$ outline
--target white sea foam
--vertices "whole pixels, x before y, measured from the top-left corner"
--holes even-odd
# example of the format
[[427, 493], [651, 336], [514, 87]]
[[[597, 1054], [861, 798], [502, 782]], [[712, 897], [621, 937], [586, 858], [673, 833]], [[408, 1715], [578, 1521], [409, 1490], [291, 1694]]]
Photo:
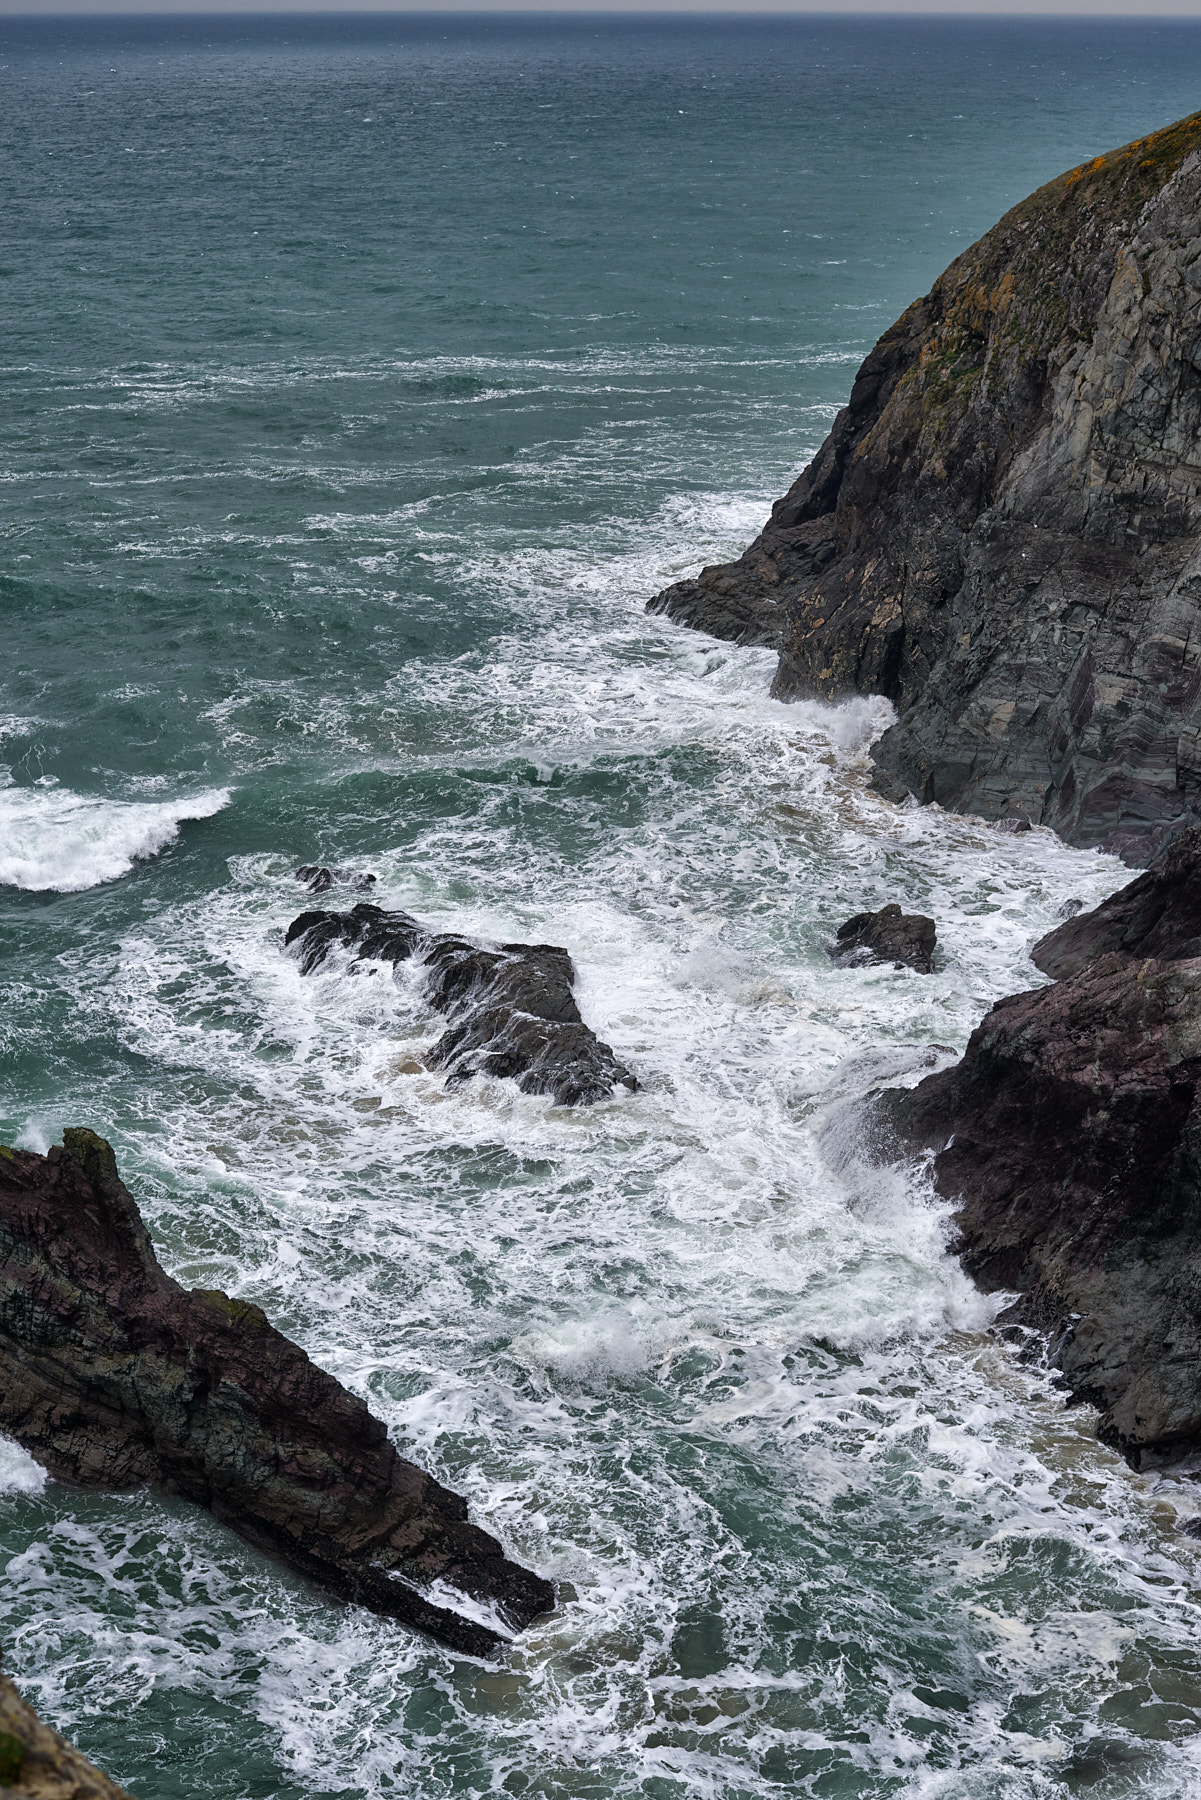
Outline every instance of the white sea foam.
[[0, 1494], [39, 1494], [44, 1490], [47, 1478], [45, 1472], [21, 1446], [5, 1434], [0, 1433]]
[[176, 838], [182, 821], [212, 817], [229, 803], [231, 789], [212, 789], [169, 802], [125, 802], [78, 794], [53, 786], [11, 786], [0, 791], [0, 884], [35, 891], [77, 892], [114, 880], [127, 873], [135, 861], [155, 856]]

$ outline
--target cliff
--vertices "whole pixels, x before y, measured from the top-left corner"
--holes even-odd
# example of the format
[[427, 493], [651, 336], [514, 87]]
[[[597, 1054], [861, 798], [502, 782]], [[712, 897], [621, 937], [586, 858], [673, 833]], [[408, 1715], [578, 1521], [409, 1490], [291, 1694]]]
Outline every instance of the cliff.
[[874, 749], [878, 790], [994, 817], [1025, 816], [1080, 844], [1102, 844], [1142, 863], [1171, 829], [1201, 811], [1201, 498], [1201, 113], [1061, 175], [1014, 208], [887, 331], [865, 361], [825, 443], [741, 559], [666, 590], [650, 607], [719, 636], [779, 646], [774, 692], [783, 699], [881, 693], [894, 701], [900, 717]]
[[213, 1291], [185, 1291], [165, 1274], [107, 1143], [88, 1130], [72, 1129], [45, 1157], [0, 1146], [0, 1424], [54, 1476], [80, 1486], [122, 1488], [147, 1482], [204, 1506], [250, 1541], [342, 1598], [415, 1627], [470, 1655], [494, 1655], [506, 1642], [500, 1633], [431, 1601], [422, 1590], [438, 1579], [491, 1607], [515, 1630], [555, 1604], [551, 1584], [508, 1560], [497, 1541], [467, 1521], [466, 1502], [397, 1454], [380, 1420], [269, 1323], [259, 1308]]

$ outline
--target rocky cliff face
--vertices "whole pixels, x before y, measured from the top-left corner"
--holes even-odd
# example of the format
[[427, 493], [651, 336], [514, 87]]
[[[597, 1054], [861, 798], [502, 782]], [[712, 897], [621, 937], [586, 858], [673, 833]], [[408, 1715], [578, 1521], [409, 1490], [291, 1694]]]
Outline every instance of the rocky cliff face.
[[1201, 891], [1201, 829], [1184, 832], [1155, 867], [1097, 910], [1069, 921], [1035, 947], [1041, 964], [1064, 974], [1054, 985], [1004, 999], [981, 1021], [961, 1062], [906, 1092], [890, 1091], [875, 1103], [887, 1140], [933, 1151], [936, 1186], [956, 1203], [961, 1258], [984, 1287], [1019, 1290], [1018, 1318], [1049, 1333], [1053, 1357], [1074, 1393], [1101, 1408], [1101, 1433], [1135, 1464], [1166, 1459], [1201, 1445], [1201, 966], [1197, 896]]
[[74, 1129], [45, 1157], [0, 1146], [0, 1422], [54, 1477], [83, 1486], [124, 1487], [148, 1482], [207, 1507], [250, 1541], [342, 1597], [420, 1629], [469, 1654], [493, 1655], [506, 1641], [496, 1632], [428, 1600], [421, 1589], [440, 1579], [492, 1608], [515, 1629], [555, 1604], [551, 1584], [506, 1559], [499, 1542], [467, 1521], [466, 1502], [397, 1454], [383, 1426], [364, 1405], [271, 1326], [259, 1308], [213, 1291], [184, 1291], [159, 1266], [134, 1200], [120, 1180], [110, 1146], [88, 1130]]
[[896, 702], [900, 718], [874, 749], [879, 789], [993, 817], [1026, 816], [1081, 844], [1102, 843], [1142, 862], [1172, 828], [1201, 809], [1201, 113], [1071, 171], [1037, 191], [959, 258], [874, 346], [826, 442], [741, 559], [665, 591], [650, 606], [715, 635], [780, 646], [774, 693], [783, 698], [880, 692]]

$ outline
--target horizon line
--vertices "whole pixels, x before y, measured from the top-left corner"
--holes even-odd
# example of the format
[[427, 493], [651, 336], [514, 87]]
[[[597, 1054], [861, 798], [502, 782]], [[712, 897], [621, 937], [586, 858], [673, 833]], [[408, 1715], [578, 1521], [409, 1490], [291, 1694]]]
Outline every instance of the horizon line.
[[1037, 0], [999, 6], [964, 4], [964, 0], [942, 0], [915, 6], [904, 0], [889, 5], [888, 0], [847, 0], [847, 4], [831, 5], [828, 0], [777, 0], [742, 8], [717, 0], [713, 5], [691, 0], [646, 6], [638, 0], [563, 5], [561, 0], [530, 0], [516, 6], [505, 0], [444, 0], [444, 4], [396, 4], [394, 0], [340, 7], [325, 0], [281, 0], [242, 7], [235, 4], [165, 7], [157, 0], [114, 7], [104, 3], [81, 8], [77, 0], [51, 1], [39, 9], [9, 8], [0, 0], [0, 24], [73, 23], [97, 24], [105, 20], [180, 23], [205, 20], [280, 21], [288, 18], [344, 22], [412, 18], [434, 20], [446, 17], [489, 19], [535, 17], [565, 19], [723, 19], [742, 22], [804, 18], [837, 21], [850, 18], [1036, 22], [1086, 24], [1090, 22], [1201, 23], [1201, 0], [1180, 0], [1176, 6], [1146, 8], [1136, 0], [1090, 0], [1078, 8], [1048, 9]]

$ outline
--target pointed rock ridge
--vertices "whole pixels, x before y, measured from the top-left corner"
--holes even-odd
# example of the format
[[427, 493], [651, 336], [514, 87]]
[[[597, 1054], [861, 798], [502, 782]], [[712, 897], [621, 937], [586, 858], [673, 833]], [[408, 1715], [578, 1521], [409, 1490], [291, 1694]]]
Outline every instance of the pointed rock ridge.
[[327, 892], [337, 886], [346, 887], [356, 891], [367, 892], [376, 884], [377, 877], [373, 873], [342, 867], [312, 864], [298, 867], [295, 871], [295, 878], [315, 894]]
[[456, 935], [430, 933], [408, 914], [362, 903], [347, 912], [310, 912], [299, 915], [288, 928], [284, 944], [296, 946], [303, 974], [312, 973], [338, 948], [353, 952], [354, 963], [420, 961], [426, 970], [426, 998], [435, 1010], [449, 1017], [449, 1026], [425, 1057], [430, 1068], [447, 1070], [450, 1084], [463, 1083], [478, 1074], [515, 1078], [523, 1093], [551, 1095], [561, 1105], [587, 1104], [612, 1098], [617, 1087], [638, 1091], [636, 1078], [583, 1022], [573, 995], [574, 971], [568, 951], [552, 945], [502, 944], [486, 949]]
[[1170, 840], [1146, 872], [1091, 912], [1078, 912], [1036, 942], [1029, 954], [1037, 967], [1054, 978], [1077, 975], [1101, 955], [1113, 952], [1132, 958], [1173, 961], [1201, 957], [1201, 827], [1189, 827]]
[[0, 1146], [0, 1425], [55, 1477], [80, 1486], [122, 1488], [148, 1483], [203, 1505], [252, 1543], [337, 1595], [423, 1631], [467, 1655], [494, 1656], [506, 1643], [502, 1634], [428, 1600], [421, 1590], [439, 1580], [486, 1606], [515, 1631], [555, 1605], [551, 1584], [508, 1560], [496, 1540], [468, 1522], [466, 1502], [397, 1454], [381, 1421], [267, 1321], [260, 1308], [214, 1291], [186, 1291], [164, 1273], [108, 1143], [86, 1129], [68, 1129], [46, 1156]]
[[1201, 365], [1201, 113], [1049, 181], [961, 256], [873, 347], [827, 440], [743, 557], [660, 593], [650, 607], [717, 635], [780, 646], [774, 693], [784, 699], [878, 693], [894, 701], [900, 717], [873, 749], [878, 791], [996, 818], [1025, 817], [1081, 844], [1102, 844], [1144, 864], [1167, 834], [1201, 810]]
[[38, 1717], [8, 1677], [0, 1673], [0, 1786], [15, 1800], [131, 1800], [130, 1796]]

